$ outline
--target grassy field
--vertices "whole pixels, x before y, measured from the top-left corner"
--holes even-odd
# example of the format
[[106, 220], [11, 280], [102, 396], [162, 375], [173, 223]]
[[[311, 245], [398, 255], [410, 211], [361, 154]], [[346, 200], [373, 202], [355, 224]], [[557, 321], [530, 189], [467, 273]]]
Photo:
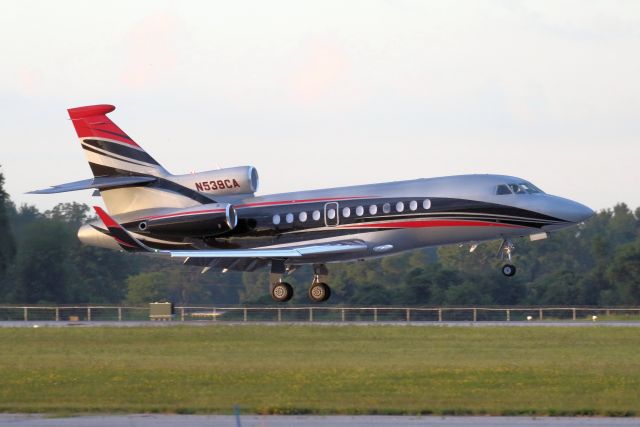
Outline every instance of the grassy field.
[[218, 325], [209, 327], [127, 328], [78, 328], [0, 329], [0, 411], [65, 413], [76, 412], [139, 412], [230, 413], [237, 403], [244, 413], [437, 414], [640, 415], [640, 334], [637, 328], [485, 328], [373, 326], [246, 326]]

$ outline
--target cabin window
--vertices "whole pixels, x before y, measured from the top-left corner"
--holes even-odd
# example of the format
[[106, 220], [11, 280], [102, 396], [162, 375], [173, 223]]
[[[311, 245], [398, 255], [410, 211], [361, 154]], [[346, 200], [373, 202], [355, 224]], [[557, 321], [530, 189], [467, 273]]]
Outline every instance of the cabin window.
[[391, 209], [391, 205], [388, 203], [384, 203], [382, 209], [384, 213], [390, 213]]
[[343, 217], [347, 218], [350, 217], [351, 211], [349, 207], [345, 207], [344, 209], [343, 207], [342, 213]]
[[357, 206], [356, 211], [356, 215], [358, 216], [362, 216], [364, 214], [364, 210], [363, 206]]
[[372, 205], [370, 206], [369, 207], [369, 213], [370, 215], [374, 215], [376, 214], [378, 209], [377, 206], [378, 205]]
[[277, 214], [273, 216], [272, 220], [274, 225], [279, 225], [281, 221], [281, 219], [280, 215]]
[[327, 210], [327, 217], [330, 221], [331, 220], [335, 219], [336, 215], [336, 210], [332, 208], [331, 208]]
[[303, 211], [299, 213], [299, 221], [301, 222], [305, 222], [307, 219], [307, 213]]
[[396, 207], [396, 211], [399, 212], [403, 212], [405, 207], [403, 202], [397, 202]]
[[318, 221], [320, 219], [321, 215], [320, 211], [316, 210], [315, 210], [312, 215], [313, 220]]
[[285, 218], [286, 222], [290, 224], [291, 223], [293, 222], [294, 218], [293, 214], [292, 213], [288, 213]]
[[412, 211], [416, 211], [418, 207], [418, 205], [417, 201], [413, 200], [414, 201], [411, 201], [409, 205], [409, 209]]
[[425, 199], [422, 204], [423, 209], [428, 210], [431, 208], [431, 203], [430, 199]]

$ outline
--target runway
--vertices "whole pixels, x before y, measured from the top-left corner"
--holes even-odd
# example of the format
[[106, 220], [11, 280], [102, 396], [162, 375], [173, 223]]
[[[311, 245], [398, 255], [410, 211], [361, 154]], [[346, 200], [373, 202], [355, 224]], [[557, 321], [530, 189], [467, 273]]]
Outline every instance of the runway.
[[207, 426], [224, 427], [376, 427], [388, 426], [401, 427], [469, 427], [473, 426], [492, 427], [571, 427], [575, 426], [604, 427], [636, 426], [640, 425], [640, 418], [594, 418], [572, 417], [492, 417], [488, 416], [474, 417], [404, 416], [243, 416], [238, 419], [233, 416], [205, 415], [156, 415], [83, 416], [60, 418], [46, 418], [40, 415], [0, 414], [0, 426], [39, 427], [173, 427], [178, 425], [182, 427], [203, 427]]
[[640, 322], [636, 321], [531, 321], [481, 321], [473, 322], [469, 321], [417, 322], [405, 322], [401, 321], [395, 322], [359, 322], [355, 321], [345, 322], [281, 322], [255, 321], [243, 322], [221, 321], [162, 321], [82, 321], [78, 322], [60, 321], [0, 321], [0, 328], [82, 327], [173, 327], [177, 326], [188, 327], [212, 327], [225, 325], [229, 326], [260, 325], [276, 327], [281, 326], [295, 326], [306, 327], [322, 326], [326, 327], [347, 326], [359, 326], [363, 327], [378, 326], [411, 327], [511, 327], [574, 327], [578, 328], [587, 327], [640, 327]]

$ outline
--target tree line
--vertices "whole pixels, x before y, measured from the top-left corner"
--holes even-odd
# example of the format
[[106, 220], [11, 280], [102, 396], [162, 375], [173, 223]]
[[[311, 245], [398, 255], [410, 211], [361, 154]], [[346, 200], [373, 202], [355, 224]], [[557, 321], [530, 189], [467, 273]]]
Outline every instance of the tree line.
[[[546, 240], [534, 242], [523, 239], [516, 240], [515, 261], [519, 274], [510, 278], [504, 277], [499, 270], [501, 262], [497, 257], [499, 242], [483, 243], [471, 254], [468, 245], [422, 249], [374, 260], [330, 265], [331, 304], [352, 305], [410, 305], [415, 306], [506, 305], [579, 305], [634, 306], [640, 304], [640, 208], [633, 211], [623, 202], [611, 208], [601, 211], [581, 226], [554, 233]], [[200, 268], [184, 266], [178, 261], [85, 246], [76, 237], [77, 230], [85, 222], [94, 219], [87, 204], [65, 203], [43, 212], [30, 205], [15, 206], [3, 188], [4, 178], [0, 172], [0, 303], [21, 304], [51, 303], [58, 304], [88, 303], [95, 304], [141, 304], [161, 300], [169, 300], [179, 304], [273, 304], [268, 293], [268, 271], [215, 273], [200, 274]], [[307, 304], [306, 292], [313, 274], [309, 267], [301, 267], [287, 279], [297, 291], [292, 303]]]

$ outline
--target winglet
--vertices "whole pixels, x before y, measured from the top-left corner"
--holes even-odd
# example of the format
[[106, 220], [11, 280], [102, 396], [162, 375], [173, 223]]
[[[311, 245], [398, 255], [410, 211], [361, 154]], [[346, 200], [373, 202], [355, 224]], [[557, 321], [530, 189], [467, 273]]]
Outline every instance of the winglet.
[[156, 251], [145, 245], [135, 238], [100, 207], [98, 206], [93, 206], [96, 212], [104, 224], [108, 229], [110, 234], [123, 249], [130, 252], [144, 251], [147, 252], [154, 252]]

